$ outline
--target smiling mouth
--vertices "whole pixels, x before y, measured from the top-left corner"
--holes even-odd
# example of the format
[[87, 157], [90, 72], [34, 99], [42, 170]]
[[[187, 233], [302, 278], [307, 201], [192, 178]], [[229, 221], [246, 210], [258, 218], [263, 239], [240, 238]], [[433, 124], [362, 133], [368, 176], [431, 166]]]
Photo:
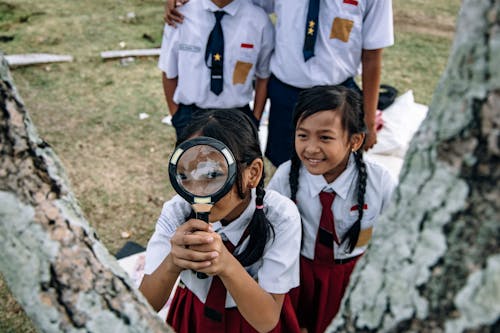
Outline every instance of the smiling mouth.
[[323, 161], [324, 161], [324, 159], [312, 158], [305, 157], [305, 160], [310, 164], [318, 164]]

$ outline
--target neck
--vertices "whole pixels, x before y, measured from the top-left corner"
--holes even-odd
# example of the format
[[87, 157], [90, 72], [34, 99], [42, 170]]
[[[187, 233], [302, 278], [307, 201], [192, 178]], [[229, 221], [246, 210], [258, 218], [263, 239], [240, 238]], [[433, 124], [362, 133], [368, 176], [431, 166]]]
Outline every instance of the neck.
[[250, 202], [251, 198], [251, 193], [249, 193], [241, 201], [227, 216], [222, 219], [221, 218], [221, 222], [224, 226], [228, 224], [240, 216], [243, 212], [248, 206]]
[[335, 168], [331, 170], [324, 174], [323, 175], [323, 176], [328, 184], [332, 182], [338, 178], [346, 169], [349, 161], [350, 153], [348, 153], [344, 158], [344, 160]]
[[231, 3], [234, 0], [212, 0], [212, 2], [220, 8], [222, 8]]

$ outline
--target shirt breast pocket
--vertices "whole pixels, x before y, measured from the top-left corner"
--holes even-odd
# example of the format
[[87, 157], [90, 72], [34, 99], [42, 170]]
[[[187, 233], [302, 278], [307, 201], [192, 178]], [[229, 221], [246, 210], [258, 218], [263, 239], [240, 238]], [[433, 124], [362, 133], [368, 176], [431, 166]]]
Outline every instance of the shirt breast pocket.
[[257, 52], [255, 51], [254, 44], [248, 43], [242, 43], [239, 51], [236, 58], [234, 66], [233, 77], [233, 84], [244, 84], [247, 82], [248, 78], [255, 70], [255, 65], [257, 61]]
[[336, 42], [335, 44], [340, 47], [358, 43], [361, 37], [361, 22], [356, 15], [351, 15], [344, 13], [346, 15], [334, 17], [331, 25], [329, 39]]
[[[372, 236], [374, 224], [378, 216], [374, 211], [368, 208], [366, 203], [363, 208], [363, 215], [361, 223], [361, 228], [356, 247], [366, 246], [369, 242]], [[355, 205], [350, 209], [349, 220], [351, 221], [351, 225], [357, 221], [359, 215], [357, 207], [359, 206]]]

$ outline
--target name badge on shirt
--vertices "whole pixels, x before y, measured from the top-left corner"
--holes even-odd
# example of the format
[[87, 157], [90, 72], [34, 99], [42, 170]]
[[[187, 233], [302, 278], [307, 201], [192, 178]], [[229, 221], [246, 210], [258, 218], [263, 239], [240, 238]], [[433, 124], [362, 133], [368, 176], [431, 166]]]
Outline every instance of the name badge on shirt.
[[201, 50], [201, 48], [199, 46], [187, 44], [182, 43], [180, 44], [179, 45], [179, 50], [184, 51], [199, 53]]

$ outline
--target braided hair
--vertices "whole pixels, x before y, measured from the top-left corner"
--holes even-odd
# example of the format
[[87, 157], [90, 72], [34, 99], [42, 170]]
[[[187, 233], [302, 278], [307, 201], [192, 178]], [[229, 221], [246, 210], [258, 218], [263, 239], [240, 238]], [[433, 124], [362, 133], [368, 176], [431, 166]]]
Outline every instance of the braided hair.
[[[257, 128], [251, 119], [241, 111], [236, 109], [213, 109], [195, 113], [190, 123], [185, 129], [176, 144], [177, 145], [186, 140], [194, 135], [200, 135], [216, 139], [224, 143], [232, 152], [236, 160], [237, 172], [236, 186], [241, 200], [245, 197], [242, 186], [242, 176], [244, 169], [256, 159], [263, 159], [260, 147], [258, 132]], [[261, 258], [267, 241], [272, 237], [274, 238], [274, 231], [272, 226], [265, 214], [263, 207], [265, 192], [264, 188], [265, 172], [263, 168], [263, 174], [256, 188], [256, 208], [248, 228], [249, 236], [248, 244], [243, 251], [239, 253], [236, 257], [243, 266], [248, 266], [254, 263]]]
[[[342, 86], [317, 86], [303, 91], [299, 94], [293, 115], [294, 132], [298, 124], [315, 113], [327, 110], [333, 110], [340, 113], [342, 120], [342, 127], [348, 131], [349, 140], [353, 134], [362, 133], [366, 133], [362, 100], [360, 94]], [[356, 245], [360, 234], [367, 180], [366, 166], [363, 159], [362, 148], [353, 153], [358, 171], [357, 200], [358, 219], [345, 234], [341, 242], [348, 241], [348, 252], [352, 252]], [[289, 181], [291, 193], [291, 198], [295, 203], [299, 185], [299, 174], [301, 163], [295, 149], [295, 142], [293, 141], [293, 148], [291, 154], [291, 167], [289, 175]]]

